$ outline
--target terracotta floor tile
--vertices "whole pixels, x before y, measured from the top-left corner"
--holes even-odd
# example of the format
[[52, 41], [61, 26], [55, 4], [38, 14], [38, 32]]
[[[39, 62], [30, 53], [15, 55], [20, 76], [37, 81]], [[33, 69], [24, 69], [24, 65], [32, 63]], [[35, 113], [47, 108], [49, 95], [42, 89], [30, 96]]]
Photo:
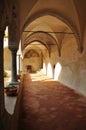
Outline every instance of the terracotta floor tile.
[[[56, 81], [46, 78], [46, 76], [43, 77], [42, 75], [33, 75], [32, 73], [31, 77], [32, 81], [30, 79], [29, 81], [29, 76], [27, 75], [24, 76], [23, 89], [21, 103], [20, 117], [19, 124], [19, 130], [86, 130], [86, 97], [80, 95], [73, 90], [62, 84]], [[41, 76], [41, 80], [39, 80], [40, 78]]]

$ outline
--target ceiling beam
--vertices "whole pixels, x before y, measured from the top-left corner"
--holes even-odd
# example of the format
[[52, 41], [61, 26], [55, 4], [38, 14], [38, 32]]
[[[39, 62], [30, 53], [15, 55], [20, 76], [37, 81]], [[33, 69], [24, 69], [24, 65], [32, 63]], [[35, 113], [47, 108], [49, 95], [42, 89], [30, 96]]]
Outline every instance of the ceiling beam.
[[37, 32], [50, 33], [54, 33], [59, 34], [57, 33], [62, 34], [76, 34], [73, 32], [63, 32], [57, 31], [59, 32], [55, 32], [49, 31], [51, 32], [45, 31], [31, 31], [27, 30], [22, 32], [33, 32], [37, 33]]

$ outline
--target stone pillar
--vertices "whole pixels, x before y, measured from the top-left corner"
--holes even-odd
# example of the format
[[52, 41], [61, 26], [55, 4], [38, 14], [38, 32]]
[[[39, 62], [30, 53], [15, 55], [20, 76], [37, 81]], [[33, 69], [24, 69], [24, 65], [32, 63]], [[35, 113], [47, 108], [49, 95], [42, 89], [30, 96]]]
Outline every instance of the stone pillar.
[[2, 119], [4, 111], [4, 64], [3, 61], [4, 63], [3, 54], [3, 42], [4, 34], [4, 30], [0, 30], [0, 121]]
[[15, 49], [13, 50], [12, 48], [11, 53], [11, 58], [12, 56], [11, 61], [11, 67], [12, 65], [11, 69], [12, 67], [12, 72], [11, 83], [9, 84], [14, 85], [18, 84], [17, 77], [17, 67], [16, 58], [17, 50]]
[[17, 66], [17, 74], [20, 75], [20, 54], [18, 54], [17, 57], [17, 63], [18, 61]]

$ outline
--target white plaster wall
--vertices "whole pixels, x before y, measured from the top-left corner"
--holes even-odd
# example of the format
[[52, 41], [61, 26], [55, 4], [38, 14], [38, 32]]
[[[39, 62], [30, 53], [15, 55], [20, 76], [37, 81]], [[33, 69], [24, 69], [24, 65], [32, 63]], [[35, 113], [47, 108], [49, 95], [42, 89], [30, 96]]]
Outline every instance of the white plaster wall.
[[[78, 46], [74, 37], [72, 36], [68, 37], [70, 38], [68, 39], [67, 35], [64, 39], [61, 51], [61, 57], [58, 56], [58, 53], [56, 47], [52, 46], [51, 52], [51, 56], [50, 59], [47, 53], [45, 61], [46, 67], [50, 61], [52, 68], [52, 72], [53, 70], [54, 74], [59, 72], [55, 72], [55, 69], [52, 67], [58, 63], [60, 64], [62, 68], [57, 80], [71, 88], [75, 89], [78, 92], [82, 94], [86, 95], [86, 78], [85, 80], [86, 76], [86, 45], [84, 45], [84, 49], [83, 53], [80, 53], [78, 50]], [[84, 40], [84, 44], [86, 41], [86, 37]], [[47, 74], [48, 76], [48, 71]]]
[[45, 70], [43, 67], [44, 71], [47, 71], [45, 72], [47, 73], [44, 72], [44, 75], [45, 73], [48, 77], [53, 78], [54, 78], [54, 65], [56, 64], [58, 57], [57, 45], [56, 47], [55, 45], [51, 47], [51, 53], [49, 58], [49, 55], [48, 50], [46, 54], [45, 52], [45, 60], [44, 58]]
[[26, 67], [27, 65], [31, 65], [32, 67], [32, 71], [36, 71], [40, 69], [41, 69], [41, 58], [39, 57], [32, 57], [30, 58], [24, 58], [23, 61], [23, 70], [26, 71]]
[[65, 37], [64, 43], [62, 47], [62, 55], [60, 59], [59, 60], [62, 66], [62, 70], [59, 76], [58, 80], [63, 83], [74, 89], [82, 94], [86, 95], [86, 82], [85, 78], [86, 74], [86, 60], [85, 56], [86, 57], [84, 53], [85, 53], [85, 50], [86, 48], [84, 48], [84, 52], [82, 54], [78, 51], [78, 47], [76, 42], [74, 38], [73, 38], [69, 40], [68, 41]]

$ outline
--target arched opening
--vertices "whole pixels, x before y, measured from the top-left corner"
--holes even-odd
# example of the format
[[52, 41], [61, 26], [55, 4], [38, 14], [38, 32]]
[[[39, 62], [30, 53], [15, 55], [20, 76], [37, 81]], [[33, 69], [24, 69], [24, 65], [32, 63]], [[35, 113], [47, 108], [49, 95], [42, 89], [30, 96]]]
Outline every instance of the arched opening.
[[[49, 16], [53, 17], [54, 18], [58, 19], [62, 22], [68, 26], [68, 28], [70, 28], [74, 34], [74, 36], [76, 40], [76, 42], [78, 46], [78, 49], [81, 53], [83, 50], [83, 49], [82, 45], [80, 41], [80, 37], [77, 31], [73, 25], [71, 25], [71, 23], [66, 19], [59, 14], [59, 13], [52, 10], [53, 11], [49, 10], [41, 10], [41, 11], [34, 13], [36, 14], [30, 15], [32, 16], [28, 18], [24, 25], [22, 29], [22, 32], [26, 30], [27, 30], [27, 26], [29, 25], [34, 21], [42, 17]], [[50, 21], [49, 20], [49, 22], [50, 22]]]
[[[59, 78], [59, 75], [60, 71], [62, 72], [61, 74], [63, 74], [64, 76], [64, 71], [62, 71], [62, 70], [67, 68], [63, 67], [63, 68], [61, 67], [66, 65], [64, 64], [67, 64], [67, 62], [71, 62], [67, 53], [66, 49], [72, 50], [71, 51], [72, 53], [69, 54], [72, 59], [73, 55], [73, 53], [76, 53], [78, 54], [77, 47], [77, 41], [75, 35], [77, 34], [73, 27], [63, 18], [62, 19], [54, 13], [54, 16], [53, 13], [48, 13], [50, 14], [42, 13], [39, 17], [39, 12], [38, 14], [34, 16], [33, 14], [32, 18], [33, 17], [32, 21], [30, 18], [26, 24], [24, 26], [22, 34], [23, 37], [22, 42], [22, 49], [23, 49], [27, 46], [28, 46], [34, 42], [34, 46], [32, 48], [36, 45], [35, 42], [36, 41], [42, 43], [47, 49], [49, 53], [49, 56], [45, 50], [43, 57], [44, 57], [43, 62], [43, 69], [44, 73], [48, 75], [49, 77], [59, 80], [61, 80], [59, 81], [65, 83], [65, 79], [64, 81], [62, 76], [62, 75], [61, 76], [62, 78]], [[60, 65], [56, 65], [58, 63], [56, 62], [59, 62], [59, 64], [61, 60], [61, 63]], [[54, 69], [53, 66], [54, 64], [56, 66]], [[69, 76], [71, 81], [72, 76]], [[70, 75], [70, 71], [69, 70], [68, 75]], [[75, 48], [76, 49], [73, 49], [73, 45]], [[42, 51], [42, 46], [41, 49]], [[59, 71], [58, 68], [60, 69]], [[72, 51], [74, 50], [74, 52]], [[48, 64], [49, 63], [51, 64]]]

